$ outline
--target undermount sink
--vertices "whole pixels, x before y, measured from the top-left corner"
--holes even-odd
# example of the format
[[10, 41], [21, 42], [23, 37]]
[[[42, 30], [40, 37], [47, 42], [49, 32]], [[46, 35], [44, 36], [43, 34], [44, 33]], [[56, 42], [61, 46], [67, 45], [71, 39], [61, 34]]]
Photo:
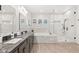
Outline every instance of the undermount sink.
[[19, 41], [23, 39], [21, 38], [15, 38], [13, 39], [8, 41], [3, 44], [15, 44]]

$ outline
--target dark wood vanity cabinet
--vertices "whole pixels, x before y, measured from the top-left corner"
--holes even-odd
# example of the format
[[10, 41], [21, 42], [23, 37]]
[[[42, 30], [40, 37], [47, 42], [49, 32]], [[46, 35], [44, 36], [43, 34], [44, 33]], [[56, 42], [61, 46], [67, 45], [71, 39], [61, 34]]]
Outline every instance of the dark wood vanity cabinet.
[[19, 53], [25, 53], [26, 45], [26, 40], [25, 40], [20, 44], [19, 49]]
[[29, 36], [28, 40], [29, 38], [29, 51], [30, 53], [33, 47], [33, 40], [34, 42], [33, 36]]
[[19, 53], [19, 48], [13, 50], [9, 53]]
[[23, 41], [23, 42], [18, 45], [20, 46], [18, 46], [14, 49], [12, 49], [14, 50], [10, 52], [13, 53], [30, 53], [32, 49], [33, 45], [34, 36], [32, 35], [30, 36]]
[[29, 53], [29, 39], [27, 37], [25, 47], [25, 53]]

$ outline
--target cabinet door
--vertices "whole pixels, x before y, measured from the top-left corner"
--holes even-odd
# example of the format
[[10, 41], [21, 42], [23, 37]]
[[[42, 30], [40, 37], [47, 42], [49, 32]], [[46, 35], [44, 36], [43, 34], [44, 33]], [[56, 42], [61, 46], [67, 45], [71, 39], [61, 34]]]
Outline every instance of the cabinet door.
[[34, 35], [32, 35], [31, 39], [32, 37], [32, 46], [33, 48], [34, 39]]
[[19, 53], [19, 48], [15, 48], [14, 50], [9, 53]]
[[31, 35], [29, 38], [29, 48], [30, 52], [31, 52], [33, 44], [33, 40]]
[[25, 53], [29, 53], [29, 39], [27, 37], [25, 47]]
[[19, 53], [25, 53], [25, 41], [23, 42], [22, 43], [19, 47]]

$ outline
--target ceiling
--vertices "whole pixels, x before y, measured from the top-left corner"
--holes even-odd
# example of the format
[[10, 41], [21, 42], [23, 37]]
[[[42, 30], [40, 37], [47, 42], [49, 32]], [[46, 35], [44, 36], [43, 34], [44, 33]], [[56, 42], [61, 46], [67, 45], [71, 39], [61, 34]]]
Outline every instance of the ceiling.
[[24, 7], [29, 11], [32, 13], [55, 13], [53, 12], [58, 13], [64, 13], [65, 12], [73, 6], [71, 5], [25, 5]]

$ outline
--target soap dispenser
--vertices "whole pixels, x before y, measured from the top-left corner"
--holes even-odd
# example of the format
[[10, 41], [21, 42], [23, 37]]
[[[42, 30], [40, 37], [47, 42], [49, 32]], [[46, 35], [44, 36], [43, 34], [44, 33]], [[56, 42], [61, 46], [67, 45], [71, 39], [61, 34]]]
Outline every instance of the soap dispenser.
[[21, 32], [17, 32], [17, 37], [21, 37]]
[[12, 32], [11, 37], [12, 38], [14, 38], [14, 34]]

